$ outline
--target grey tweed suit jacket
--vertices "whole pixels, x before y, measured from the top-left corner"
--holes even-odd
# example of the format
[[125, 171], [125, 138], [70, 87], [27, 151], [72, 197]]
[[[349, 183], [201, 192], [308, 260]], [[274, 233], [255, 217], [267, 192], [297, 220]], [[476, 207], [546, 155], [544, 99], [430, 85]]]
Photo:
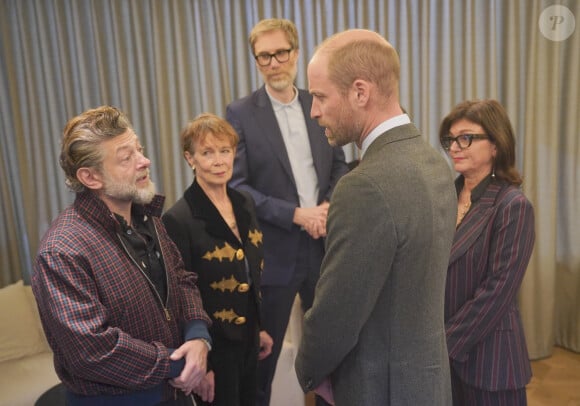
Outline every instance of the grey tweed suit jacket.
[[414, 125], [408, 124], [392, 129], [381, 135], [370, 145], [358, 167], [339, 180], [331, 201], [327, 226], [326, 254], [324, 258], [312, 308], [306, 313], [302, 340], [296, 361], [297, 376], [304, 390], [312, 390], [330, 375], [337, 406], [368, 405], [436, 405], [447, 406], [451, 404], [450, 377], [443, 316], [445, 279], [451, 245], [455, 229], [456, 197], [451, 170], [442, 156], [423, 139]]

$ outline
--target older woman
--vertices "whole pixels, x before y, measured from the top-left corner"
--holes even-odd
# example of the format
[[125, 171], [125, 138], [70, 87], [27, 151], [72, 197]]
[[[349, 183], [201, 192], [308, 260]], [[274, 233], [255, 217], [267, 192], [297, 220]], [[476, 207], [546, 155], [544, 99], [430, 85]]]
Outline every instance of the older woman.
[[531, 378], [531, 370], [516, 297], [530, 258], [535, 238], [533, 208], [520, 189], [522, 179], [515, 167], [515, 140], [511, 124], [504, 108], [495, 100], [476, 100], [460, 103], [442, 121], [439, 134], [441, 145], [448, 153], [459, 176], [456, 180], [458, 200], [457, 227], [451, 252], [446, 285], [445, 316], [447, 340], [451, 369], [454, 405], [526, 405], [525, 386]]
[[164, 214], [163, 219], [169, 234], [180, 250], [187, 269], [198, 274], [198, 284], [205, 310], [212, 320], [210, 331], [213, 347], [208, 357], [209, 370], [204, 381], [195, 391], [198, 398], [197, 404], [207, 404], [228, 406], [255, 405], [257, 385], [257, 361], [269, 355], [272, 343], [266, 332], [259, 332], [260, 277], [263, 266], [262, 235], [257, 222], [253, 201], [250, 196], [229, 188], [227, 184], [231, 177], [238, 137], [231, 125], [224, 120], [212, 114], [202, 114], [191, 121], [180, 136], [185, 159], [194, 171], [195, 178], [180, 200]]

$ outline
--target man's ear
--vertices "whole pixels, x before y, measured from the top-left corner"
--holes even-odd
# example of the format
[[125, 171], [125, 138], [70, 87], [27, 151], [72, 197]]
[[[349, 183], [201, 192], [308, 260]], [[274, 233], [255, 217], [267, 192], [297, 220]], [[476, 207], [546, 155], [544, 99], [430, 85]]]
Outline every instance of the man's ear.
[[101, 174], [93, 168], [82, 167], [77, 170], [76, 175], [77, 178], [86, 188], [94, 190], [101, 189], [103, 186], [103, 182]]
[[370, 95], [370, 87], [368, 82], [364, 80], [360, 79], [356, 79], [353, 83], [352, 87], [355, 95], [355, 100], [356, 104], [360, 105], [364, 105], [368, 102]]

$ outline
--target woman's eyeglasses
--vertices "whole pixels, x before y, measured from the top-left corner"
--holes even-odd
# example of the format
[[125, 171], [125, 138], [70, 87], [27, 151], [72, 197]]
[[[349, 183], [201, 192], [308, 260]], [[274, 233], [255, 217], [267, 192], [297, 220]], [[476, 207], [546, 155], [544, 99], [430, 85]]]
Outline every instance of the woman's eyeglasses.
[[441, 144], [444, 150], [449, 151], [453, 142], [456, 142], [461, 150], [469, 148], [471, 146], [474, 139], [488, 139], [489, 137], [485, 134], [462, 134], [455, 137], [449, 136], [445, 136], [441, 138]]

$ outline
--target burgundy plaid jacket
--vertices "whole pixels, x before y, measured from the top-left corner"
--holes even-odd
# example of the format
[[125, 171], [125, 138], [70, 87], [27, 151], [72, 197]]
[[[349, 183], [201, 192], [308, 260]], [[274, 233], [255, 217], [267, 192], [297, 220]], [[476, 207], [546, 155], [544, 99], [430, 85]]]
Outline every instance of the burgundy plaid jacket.
[[119, 224], [105, 204], [91, 192], [78, 193], [73, 205], [64, 210], [54, 222], [41, 242], [32, 277], [32, 285], [48, 341], [53, 351], [56, 372], [69, 390], [80, 395], [118, 395], [152, 388], [166, 382], [170, 367], [169, 352], [183, 344], [184, 325], [189, 321], [200, 320], [212, 324], [203, 309], [196, 283], [196, 274], [185, 271], [180, 254], [168, 235], [159, 217], [164, 200], [163, 196], [156, 196], [151, 204], [145, 206], [133, 205], [133, 212], [154, 223], [159, 241], [167, 276], [168, 295], [166, 303], [162, 303], [152, 284], [125, 250], [118, 235], [121, 231]]

